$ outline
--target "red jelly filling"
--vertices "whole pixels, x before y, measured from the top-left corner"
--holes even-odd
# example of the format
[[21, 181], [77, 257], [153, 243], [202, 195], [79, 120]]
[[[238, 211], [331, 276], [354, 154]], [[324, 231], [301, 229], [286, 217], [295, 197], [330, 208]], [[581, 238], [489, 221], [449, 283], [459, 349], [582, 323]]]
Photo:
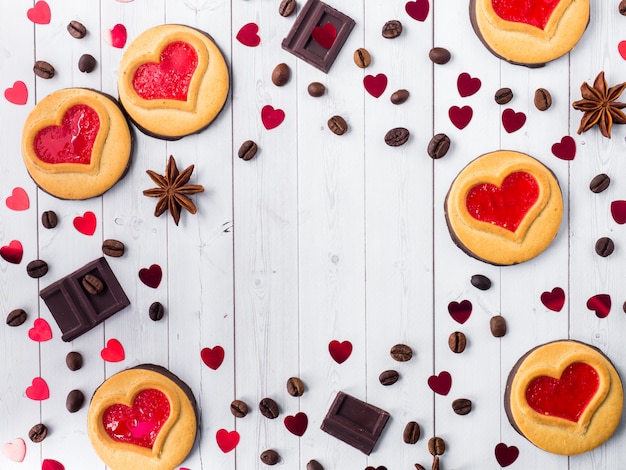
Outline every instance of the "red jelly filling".
[[114, 441], [128, 443], [148, 448], [152, 448], [160, 430], [170, 415], [170, 404], [164, 393], [155, 389], [147, 389], [139, 392], [135, 398], [131, 407], [121, 404], [112, 405], [105, 410], [102, 417], [102, 421], [106, 432]]
[[495, 12], [498, 16], [507, 21], [529, 24], [543, 30], [548, 22], [554, 10], [561, 0], [491, 0]]
[[581, 362], [575, 362], [567, 367], [559, 379], [547, 376], [541, 376], [532, 380], [526, 390], [526, 401], [532, 409], [541, 414], [565, 419], [576, 423], [598, 390], [600, 381], [597, 371], [591, 365]]
[[66, 163], [89, 164], [91, 160], [92, 149], [100, 127], [100, 120], [96, 111], [87, 105], [79, 104], [69, 108], [63, 117], [61, 125], [45, 127], [36, 134], [33, 143], [35, 153], [40, 160], [46, 163]]
[[177, 41], [169, 44], [162, 50], [159, 63], [145, 63], [138, 67], [133, 77], [132, 84], [138, 95], [147, 100], [162, 99], [168, 99], [186, 101], [191, 80], [198, 64], [198, 56], [196, 51], [188, 42]]
[[531, 174], [524, 172], [515, 172], [507, 176], [504, 180], [501, 187], [488, 183], [477, 184], [471, 188], [466, 197], [466, 206], [471, 216], [478, 220], [499, 226], [510, 231], [515, 232], [527, 213], [537, 201], [540, 193], [539, 186], [536, 180]]

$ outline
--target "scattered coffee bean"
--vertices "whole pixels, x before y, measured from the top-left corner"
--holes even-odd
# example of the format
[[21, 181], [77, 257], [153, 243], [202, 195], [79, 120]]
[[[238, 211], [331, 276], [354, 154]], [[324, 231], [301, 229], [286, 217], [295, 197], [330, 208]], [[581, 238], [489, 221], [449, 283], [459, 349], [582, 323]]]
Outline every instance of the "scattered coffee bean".
[[511, 89], [507, 87], [503, 88], [498, 89], [494, 95], [494, 99], [497, 104], [503, 105], [509, 103], [512, 99], [514, 95]]
[[472, 276], [470, 281], [472, 285], [476, 288], [480, 290], [486, 290], [490, 289], [491, 285], [491, 280], [486, 276], [479, 274], [477, 274]]
[[77, 39], [81, 39], [85, 37], [87, 33], [86, 27], [80, 22], [76, 20], [72, 20], [67, 26], [67, 30], [71, 36]]
[[390, 146], [395, 147], [401, 146], [407, 142], [410, 136], [410, 133], [408, 129], [402, 127], [398, 127], [392, 129], [387, 132], [384, 138], [385, 143]]
[[90, 73], [94, 71], [97, 64], [96, 58], [89, 54], [83, 54], [79, 59], [78, 64], [78, 68], [80, 72], [85, 73]]
[[14, 309], [7, 315], [6, 322], [7, 326], [16, 327], [22, 325], [26, 321], [28, 314], [22, 309]]
[[452, 408], [454, 412], [458, 415], [466, 415], [470, 413], [472, 409], [472, 404], [471, 400], [464, 398], [460, 398], [452, 401]]
[[120, 257], [124, 255], [125, 251], [125, 247], [124, 243], [118, 240], [112, 239], [105, 239], [102, 244], [102, 252], [106, 255], [112, 257]]
[[45, 79], [50, 79], [54, 77], [55, 73], [55, 68], [49, 63], [45, 61], [39, 60], [34, 63], [33, 70], [36, 76]]
[[383, 26], [382, 31], [382, 36], [389, 39], [398, 37], [402, 32], [403, 28], [401, 22], [397, 20], [391, 20], [386, 22]]
[[446, 448], [444, 440], [440, 437], [435, 436], [429, 439], [428, 444], [428, 449], [431, 455], [438, 456], [444, 454]]
[[379, 376], [379, 380], [382, 385], [387, 386], [395, 384], [397, 382], [399, 378], [399, 374], [397, 371], [393, 370], [387, 370], [382, 372]]
[[238, 156], [245, 161], [248, 161], [255, 157], [258, 150], [258, 146], [254, 141], [250, 140], [246, 140], [246, 141], [242, 143], [238, 151]]
[[360, 68], [367, 68], [371, 63], [371, 57], [369, 53], [366, 49], [362, 48], [358, 48], [353, 55], [353, 59], [356, 65]]
[[433, 463], [431, 469], [432, 470], [440, 470], [439, 458], [438, 456], [434, 456]]
[[46, 438], [48, 431], [47, 427], [43, 423], [39, 423], [33, 426], [32, 426], [28, 433], [29, 438], [32, 442], [36, 443], [40, 443]]
[[440, 133], [433, 136], [429, 142], [427, 149], [428, 155], [433, 159], [440, 159], [446, 155], [449, 149], [451, 142], [449, 137], [444, 133]]
[[404, 362], [408, 361], [412, 358], [413, 352], [410, 346], [403, 344], [397, 344], [391, 347], [390, 353], [391, 357], [396, 361], [400, 362]]
[[273, 399], [269, 398], [263, 398], [259, 404], [259, 410], [263, 416], [269, 419], [276, 419], [279, 415], [279, 408], [277, 403]]
[[410, 94], [408, 90], [404, 89], [400, 89], [391, 94], [390, 100], [393, 104], [397, 105], [402, 104], [408, 100]]
[[289, 81], [291, 74], [291, 70], [286, 63], [279, 63], [274, 69], [271, 76], [271, 79], [274, 85], [281, 87], [285, 85]]
[[550, 108], [552, 104], [552, 99], [551, 95], [549, 91], [543, 88], [539, 88], [535, 91], [534, 98], [534, 103], [536, 108], [540, 111], [544, 111]]
[[421, 433], [420, 427], [418, 423], [414, 421], [409, 421], [406, 425], [404, 429], [403, 436], [403, 441], [408, 444], [415, 444], [419, 440]]
[[288, 379], [286, 386], [289, 394], [294, 397], [299, 397], [303, 395], [305, 390], [304, 384], [300, 378], [296, 377], [292, 377]]
[[58, 223], [58, 219], [56, 214], [53, 210], [43, 211], [41, 218], [41, 221], [44, 228], [50, 229], [56, 227]]
[[279, 455], [276, 451], [272, 449], [268, 449], [268, 450], [263, 451], [260, 456], [261, 461], [265, 464], [268, 465], [274, 465], [278, 463], [280, 459]]
[[348, 124], [343, 117], [336, 115], [330, 118], [327, 123], [328, 127], [334, 134], [338, 135], [342, 135], [347, 132], [348, 128]]
[[324, 468], [318, 461], [314, 460], [311, 460], [307, 463], [306, 470], [324, 470]]
[[440, 47], [433, 47], [429, 52], [429, 57], [432, 62], [436, 64], [441, 65], [445, 64], [449, 62], [451, 58], [451, 53], [446, 48]]
[[310, 96], [315, 97], [320, 97], [324, 95], [326, 90], [325, 86], [321, 83], [319, 82], [313, 82], [308, 85], [308, 86], [307, 90]]
[[466, 337], [464, 333], [456, 331], [450, 334], [448, 341], [448, 345], [452, 352], [457, 353], [461, 353], [465, 350], [466, 346]]
[[296, 5], [296, 1], [294, 0], [282, 0], [279, 6], [279, 14], [284, 17], [288, 17], [295, 11]]
[[94, 295], [100, 294], [104, 289], [104, 284], [101, 279], [96, 276], [92, 274], [86, 274], [81, 281], [83, 287], [89, 294]]
[[45, 261], [37, 259], [32, 261], [28, 263], [26, 267], [27, 273], [31, 278], [39, 278], [44, 276], [48, 271], [48, 265]]
[[83, 393], [79, 390], [73, 390], [68, 393], [66, 400], [66, 406], [67, 410], [71, 413], [75, 413], [81, 409], [85, 401], [85, 397]]
[[591, 191], [595, 193], [601, 193], [609, 187], [610, 183], [610, 177], [603, 173], [595, 176], [591, 181], [589, 186]]
[[149, 316], [151, 320], [156, 321], [160, 321], [164, 316], [164, 307], [160, 302], [156, 301], [149, 306]]
[[368, 466], [364, 469], [367, 470], [387, 470], [387, 467], [383, 466], [374, 467], [372, 466]]
[[608, 237], [602, 237], [596, 241], [595, 248], [597, 254], [602, 257], [606, 257], [612, 254], [614, 250], [615, 246], [613, 240]]
[[83, 364], [83, 356], [79, 352], [73, 351], [66, 354], [66, 364], [68, 368], [72, 371], [76, 371], [82, 368]]
[[620, 14], [626, 16], [626, 0], [621, 0], [618, 7]]
[[417, 464], [414, 464], [415, 469], [418, 470], [425, 470], [425, 466], [424, 468], [421, 464], [415, 463]]
[[490, 329], [493, 336], [498, 338], [506, 335], [507, 328], [506, 321], [504, 317], [500, 315], [496, 315], [490, 318]]
[[248, 407], [246, 403], [240, 400], [235, 400], [231, 402], [230, 409], [232, 414], [237, 418], [241, 418], [245, 417], [248, 413]]

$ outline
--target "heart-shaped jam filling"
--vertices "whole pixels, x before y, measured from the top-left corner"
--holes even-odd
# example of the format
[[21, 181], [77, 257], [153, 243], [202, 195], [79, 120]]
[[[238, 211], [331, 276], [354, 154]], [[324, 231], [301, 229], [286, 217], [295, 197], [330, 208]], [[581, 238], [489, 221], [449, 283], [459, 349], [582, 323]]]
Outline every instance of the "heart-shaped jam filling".
[[466, 206], [469, 213], [472, 217], [480, 221], [496, 225], [510, 231], [515, 232], [528, 212], [538, 200], [540, 191], [538, 182], [532, 175], [526, 172], [520, 171], [512, 173], [505, 178], [500, 187], [490, 183], [481, 183], [474, 186], [469, 190], [466, 199]]
[[527, 24], [543, 30], [549, 21], [555, 9], [562, 0], [491, 0], [494, 11], [499, 17], [507, 21]]
[[41, 161], [52, 164], [63, 163], [90, 164], [93, 148], [100, 126], [100, 120], [96, 111], [88, 105], [78, 104], [69, 108], [64, 114], [61, 125], [49, 126], [42, 129], [34, 136], [33, 145], [35, 153]]
[[538, 413], [577, 422], [599, 389], [600, 381], [598, 372], [589, 364], [582, 362], [574, 362], [566, 368], [559, 379], [548, 376], [540, 376], [533, 379], [527, 387], [525, 395], [528, 405]]
[[159, 63], [150, 62], [140, 65], [136, 70], [132, 80], [133, 87], [140, 97], [147, 100], [166, 99], [186, 101], [191, 80], [198, 65], [198, 54], [192, 45], [183, 41], [176, 41], [168, 44], [161, 52]]
[[154, 444], [161, 429], [170, 415], [170, 404], [165, 394], [157, 389], [144, 389], [137, 394], [131, 406], [120, 404], [115, 404], [107, 408], [103, 413], [102, 420], [106, 432], [114, 441], [132, 444], [151, 449]]

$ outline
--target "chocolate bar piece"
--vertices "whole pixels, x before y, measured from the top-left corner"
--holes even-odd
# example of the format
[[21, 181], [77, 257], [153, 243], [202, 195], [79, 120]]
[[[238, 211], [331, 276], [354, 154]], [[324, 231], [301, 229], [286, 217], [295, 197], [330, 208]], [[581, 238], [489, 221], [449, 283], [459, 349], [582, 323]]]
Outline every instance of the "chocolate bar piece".
[[[94, 327], [130, 304], [130, 302], [106, 260], [102, 257], [87, 264], [81, 268], [41, 290], [40, 294], [61, 330], [63, 341], [71, 341]], [[83, 280], [86, 275], [93, 275], [103, 283], [103, 289], [97, 293], [89, 293], [83, 285]]]
[[[354, 20], [319, 0], [309, 0], [301, 10], [291, 30], [282, 43], [282, 48], [290, 52], [304, 61], [326, 73], [328, 72], [348, 37], [355, 24]], [[317, 41], [314, 37], [314, 28], [320, 28], [315, 33]], [[336, 35], [333, 41], [333, 27]]]
[[371, 453], [381, 434], [389, 418], [389, 413], [383, 410], [342, 392], [338, 393], [321, 425], [322, 430], [368, 455]]

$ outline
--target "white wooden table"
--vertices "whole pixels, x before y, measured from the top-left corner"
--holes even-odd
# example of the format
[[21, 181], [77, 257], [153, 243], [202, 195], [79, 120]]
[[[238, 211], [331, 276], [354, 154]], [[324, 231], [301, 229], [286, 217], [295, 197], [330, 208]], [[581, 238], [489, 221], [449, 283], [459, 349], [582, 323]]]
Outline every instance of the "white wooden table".
[[[433, 463], [426, 444], [431, 436], [441, 436], [447, 443], [442, 469], [499, 469], [493, 450], [499, 442], [520, 448], [512, 469], [621, 469], [626, 459], [624, 422], [609, 442], [591, 453], [569, 458], [547, 454], [526, 441], [509, 426], [501, 401], [509, 368], [531, 347], [560, 338], [578, 339], [599, 347], [626, 373], [624, 294], [626, 230], [611, 218], [610, 202], [626, 198], [626, 127], [615, 126], [610, 141], [595, 130], [576, 136], [581, 114], [570, 107], [580, 97], [579, 86], [604, 70], [610, 85], [626, 80], [626, 63], [617, 50], [626, 26], [614, 0], [593, 1], [590, 25], [574, 52], [538, 70], [511, 65], [493, 57], [473, 34], [464, 0], [432, 0], [428, 19], [419, 23], [405, 13], [405, 1], [340, 0], [329, 3], [354, 19], [356, 26], [327, 76], [280, 48], [296, 17], [280, 17], [277, 0], [136, 0], [127, 4], [115, 1], [49, 0], [51, 22], [36, 25], [27, 18], [31, 0], [0, 3], [0, 88], [4, 90], [21, 80], [29, 90], [26, 105], [13, 104], [0, 96], [0, 247], [19, 240], [24, 250], [19, 265], [0, 259], [0, 313], [23, 307], [30, 315], [24, 326], [0, 327], [0, 445], [22, 437], [28, 450], [22, 464], [0, 455], [0, 469], [40, 469], [43, 459], [56, 459], [69, 470], [105, 468], [91, 448], [86, 431], [87, 406], [72, 415], [64, 407], [68, 391], [80, 388], [88, 398], [108, 375], [145, 362], [165, 365], [189, 384], [199, 401], [200, 435], [183, 467], [193, 470], [265, 468], [258, 456], [269, 447], [280, 452], [282, 469], [302, 469], [315, 457], [326, 469], [361, 470], [368, 466], [400, 470]], [[221, 115], [206, 131], [173, 143], [137, 134], [135, 152], [129, 174], [104, 196], [84, 201], [61, 201], [38, 190], [27, 174], [20, 153], [22, 123], [37, 101], [55, 90], [71, 86], [90, 87], [115, 95], [118, 64], [123, 51], [106, 43], [105, 30], [124, 23], [130, 41], [151, 25], [182, 22], [209, 32], [226, 55], [232, 74], [231, 94]], [[555, 242], [535, 260], [511, 267], [495, 267], [469, 258], [452, 243], [446, 228], [442, 204], [451, 181], [461, 168], [481, 153], [509, 148], [533, 155], [555, 171], [563, 192], [566, 213]], [[38, 293], [42, 288], [101, 255], [101, 242], [110, 237], [126, 243], [126, 255], [108, 259], [132, 305], [71, 343], [66, 343]], [[340, 389], [389, 411], [392, 418], [369, 458], [318, 429], [331, 402]], [[192, 183], [203, 184], [207, 191], [194, 197], [200, 212], [194, 216], [184, 212], [178, 228], [168, 216], [153, 217], [155, 200], [141, 194], [152, 185], [145, 170], [163, 171], [169, 154], [183, 167], [196, 164]], [[425, 151], [433, 133], [446, 132], [453, 142], [448, 155], [435, 162]], [[567, 134], [574, 137], [578, 151], [571, 162], [554, 157], [550, 147]], [[502, 128], [501, 113], [507, 106], [528, 117], [522, 129], [509, 134]], [[300, 411], [308, 415], [308, 429], [300, 439], [286, 430], [282, 418]], [[251, 21], [259, 25], [260, 46], [247, 48], [234, 38], [241, 27]], [[587, 298], [606, 293], [612, 297], [611, 313], [602, 320], [586, 307]], [[450, 106], [472, 106], [474, 116], [467, 127], [459, 131], [447, 117]], [[368, 94], [361, 83], [365, 74], [388, 76], [388, 87], [379, 99]], [[463, 71], [482, 80], [479, 92], [464, 98], [457, 92], [456, 79]], [[261, 108], [268, 104], [285, 111], [284, 123], [266, 131], [260, 119]], [[435, 394], [426, 383], [430, 375], [449, 371], [453, 385], [448, 396]], [[30, 340], [27, 333], [39, 316], [50, 323], [54, 338], [43, 343]], [[397, 125], [410, 129], [410, 142], [395, 149], [384, 144], [383, 135]], [[541, 293], [562, 287], [566, 300], [561, 312], [550, 311], [540, 302]], [[103, 362], [100, 352], [110, 338], [118, 339], [125, 349], [124, 361]], [[50, 398], [39, 402], [26, 397], [25, 390], [37, 376], [48, 382]], [[447, 312], [449, 302], [471, 301], [472, 316], [461, 326]], [[200, 350], [217, 346], [225, 350], [224, 362], [214, 371], [201, 362]], [[164, 279], [155, 290], [138, 280], [139, 269], [161, 265]], [[328, 347], [332, 340], [352, 342], [352, 355], [340, 365], [331, 358]], [[71, 222], [88, 210], [97, 215], [94, 235], [79, 234]], [[225, 454], [216, 443], [219, 429], [239, 432], [240, 445]], [[286, 87], [275, 87], [269, 77], [280, 61], [289, 64], [293, 75]], [[256, 408], [262, 397], [274, 397], [281, 409], [280, 419], [268, 420]], [[393, 361], [388, 352], [396, 342], [410, 345], [416, 355], [406, 364]], [[447, 336], [457, 329], [468, 336], [467, 351], [456, 355], [448, 349]], [[38, 281], [26, 275], [26, 263], [39, 258], [49, 262], [49, 273]], [[551, 92], [554, 106], [542, 113], [533, 106], [534, 91], [541, 86]], [[403, 426], [413, 419], [421, 425], [422, 436], [415, 446], [402, 442]], [[603, 235], [614, 238], [617, 250], [605, 259], [595, 254], [594, 242]], [[497, 313], [505, 316], [509, 332], [499, 340], [489, 332], [489, 318]], [[446, 65], [432, 65], [427, 54], [434, 45], [449, 48], [453, 59]], [[613, 177], [610, 189], [596, 195], [587, 188], [592, 177], [603, 172]], [[33, 61], [46, 59], [58, 73], [48, 81], [32, 75]], [[13, 211], [5, 203], [16, 187], [26, 191], [30, 207]], [[259, 154], [248, 162], [236, 157], [240, 144], [249, 138], [259, 143]], [[405, 29], [396, 40], [381, 37], [381, 26], [390, 19], [400, 19]], [[349, 133], [336, 137], [325, 125], [335, 113], [348, 120]], [[301, 399], [289, 395], [284, 384], [291, 375], [301, 377], [307, 388]], [[33, 443], [26, 437], [31, 426], [42, 421], [51, 431], [42, 444]], [[352, 51], [365, 46], [374, 59], [365, 71], [352, 62]], [[94, 73], [82, 74], [76, 64], [83, 53], [93, 54], [99, 62]], [[458, 416], [450, 409], [453, 399], [470, 398], [474, 406], [470, 415]], [[402, 378], [393, 386], [381, 386], [377, 377], [385, 369], [398, 369]], [[88, 36], [78, 41], [65, 28], [73, 18], [88, 26]], [[252, 412], [236, 420], [228, 409], [233, 398], [247, 402]], [[480, 292], [469, 283], [471, 275], [481, 273], [493, 280], [492, 289]], [[65, 355], [78, 350], [86, 362], [74, 373], [65, 366]], [[493, 102], [496, 89], [511, 87], [515, 97], [506, 107]], [[156, 300], [166, 305], [165, 319], [153, 323], [147, 309]], [[61, 221], [55, 229], [42, 228], [40, 215], [53, 209]], [[410, 90], [410, 99], [400, 106], [389, 103], [390, 94], [401, 87]], [[326, 84], [326, 96], [310, 98], [306, 86], [314, 80]]]

